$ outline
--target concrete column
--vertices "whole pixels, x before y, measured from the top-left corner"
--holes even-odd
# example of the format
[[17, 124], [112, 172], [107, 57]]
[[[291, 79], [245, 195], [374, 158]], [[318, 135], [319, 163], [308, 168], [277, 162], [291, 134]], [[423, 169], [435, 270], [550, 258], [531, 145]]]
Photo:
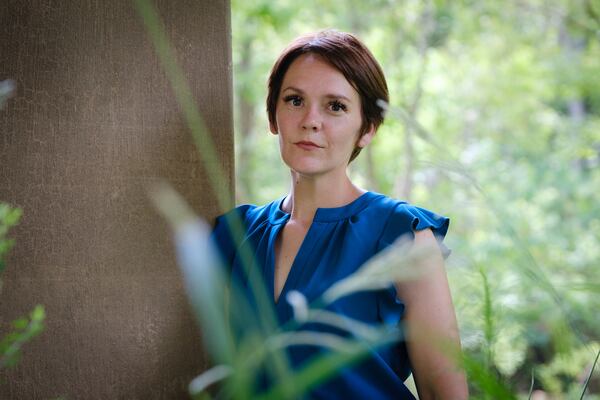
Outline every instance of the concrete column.
[[[164, 399], [187, 398], [187, 383], [208, 365], [200, 337], [183, 292], [167, 226], [155, 212], [146, 196], [147, 185], [163, 177], [185, 196], [198, 213], [210, 219], [220, 210], [175, 98], [132, 0], [4, 0], [0, 9], [0, 80], [10, 78], [17, 82], [17, 93], [0, 112], [0, 199], [23, 208], [22, 223], [12, 232], [17, 244], [8, 258], [0, 300], [0, 335], [6, 332], [10, 321], [29, 312], [38, 303], [45, 305], [47, 316], [45, 332], [24, 347], [23, 358], [15, 369], [0, 371], [0, 399], [18, 399]], [[159, 0], [157, 6], [219, 152], [220, 164], [211, 167], [225, 169], [228, 188], [233, 189], [233, 145], [229, 0]]]

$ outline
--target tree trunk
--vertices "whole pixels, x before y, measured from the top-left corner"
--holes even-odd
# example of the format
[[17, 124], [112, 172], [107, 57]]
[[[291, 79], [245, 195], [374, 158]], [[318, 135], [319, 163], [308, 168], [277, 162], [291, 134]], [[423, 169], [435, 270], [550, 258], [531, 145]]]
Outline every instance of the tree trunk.
[[399, 197], [404, 200], [409, 202], [411, 201], [414, 184], [415, 158], [415, 148], [414, 141], [415, 135], [414, 128], [411, 121], [416, 121], [423, 92], [423, 83], [428, 63], [429, 37], [433, 29], [433, 22], [431, 4], [427, 2], [421, 14], [422, 26], [417, 44], [421, 62], [419, 73], [412, 98], [407, 108], [408, 119], [404, 121], [404, 167], [396, 183], [396, 191], [399, 192]]
[[[12, 232], [17, 244], [8, 256], [0, 302], [0, 332], [6, 333], [11, 320], [27, 314], [37, 302], [45, 306], [47, 314], [45, 331], [24, 347], [23, 358], [16, 368], [0, 372], [0, 399], [186, 399], [189, 381], [210, 364], [201, 347], [200, 335], [186, 299], [167, 228], [148, 200], [148, 186], [160, 180], [169, 180], [197, 211], [209, 219], [222, 212], [190, 134], [134, 3], [120, 0], [65, 0], [53, 2], [38, 0], [4, 0], [0, 9], [0, 79], [14, 78], [18, 91], [0, 112], [0, 199], [24, 210], [21, 222]], [[194, 2], [158, 0], [157, 4], [165, 27], [215, 142], [220, 160], [209, 168], [222, 168], [228, 180], [220, 185], [233, 190], [233, 143], [231, 105], [230, 13], [228, 1], [203, 0]]]

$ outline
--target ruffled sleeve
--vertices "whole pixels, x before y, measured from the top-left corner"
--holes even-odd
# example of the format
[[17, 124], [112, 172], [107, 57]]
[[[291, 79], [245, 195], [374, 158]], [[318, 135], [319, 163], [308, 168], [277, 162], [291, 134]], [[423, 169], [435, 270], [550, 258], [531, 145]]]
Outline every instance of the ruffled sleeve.
[[395, 242], [399, 237], [407, 235], [409, 237], [414, 238], [414, 232], [426, 229], [431, 229], [439, 244], [443, 257], [447, 258], [451, 252], [443, 242], [443, 240], [448, 230], [449, 224], [449, 219], [424, 208], [419, 207], [404, 203], [399, 203], [395, 208], [389, 217], [379, 242], [379, 249], [382, 249]]
[[[446, 258], [450, 255], [450, 249], [442, 242], [449, 228], [449, 219], [426, 209], [408, 204], [404, 202], [399, 202], [395, 206], [387, 218], [387, 222], [377, 245], [377, 253], [393, 243], [401, 237], [406, 237], [414, 240], [414, 232], [425, 229], [431, 229], [440, 247], [443, 257]], [[404, 304], [396, 298], [397, 293], [394, 285], [390, 285], [386, 296], [381, 296], [379, 304], [380, 310], [380, 317], [387, 323], [395, 324], [400, 320], [404, 312]]]

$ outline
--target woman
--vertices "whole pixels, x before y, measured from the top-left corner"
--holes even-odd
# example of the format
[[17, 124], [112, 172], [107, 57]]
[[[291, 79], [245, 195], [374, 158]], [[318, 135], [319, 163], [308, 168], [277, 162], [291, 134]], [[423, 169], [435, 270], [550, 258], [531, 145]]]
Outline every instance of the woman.
[[[420, 399], [463, 399], [468, 397], [465, 378], [448, 355], [432, 339], [459, 348], [458, 330], [443, 263], [441, 240], [448, 229], [448, 220], [429, 211], [356, 187], [347, 175], [347, 166], [372, 139], [384, 118], [378, 100], [388, 101], [387, 85], [382, 70], [368, 49], [352, 34], [329, 30], [302, 36], [291, 43], [282, 53], [271, 70], [267, 103], [270, 131], [279, 138], [281, 156], [291, 173], [291, 187], [288, 195], [265, 206], [244, 205], [233, 210], [244, 223], [244, 243], [251, 246], [255, 261], [252, 270], [259, 273], [266, 285], [280, 324], [292, 318], [292, 309], [284, 297], [291, 291], [299, 291], [310, 301], [317, 299], [331, 285], [354, 272], [371, 257], [402, 236], [410, 235], [415, 249], [435, 245], [435, 252], [417, 267], [427, 271], [414, 280], [398, 282], [387, 290], [356, 293], [334, 303], [330, 308], [340, 314], [371, 324], [404, 324], [407, 341], [372, 352], [366, 360], [351, 368], [346, 368], [335, 378], [318, 387], [310, 394], [312, 398], [369, 399], [413, 398], [403, 383], [412, 369]], [[213, 235], [234, 275], [247, 280], [238, 247], [232, 240], [224, 217], [219, 217]], [[294, 365], [302, 365], [316, 350], [304, 347], [291, 349], [290, 357]]]

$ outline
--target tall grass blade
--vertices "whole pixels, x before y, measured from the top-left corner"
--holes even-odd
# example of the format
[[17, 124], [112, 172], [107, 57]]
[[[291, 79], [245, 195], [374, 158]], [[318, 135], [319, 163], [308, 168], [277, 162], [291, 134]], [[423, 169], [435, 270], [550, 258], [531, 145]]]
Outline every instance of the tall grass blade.
[[196, 398], [200, 399], [203, 393], [207, 388], [216, 383], [225, 379], [231, 375], [233, 371], [231, 367], [224, 365], [218, 365], [206, 371], [197, 377], [193, 379], [189, 386], [189, 391], [192, 396], [196, 399]]
[[594, 371], [596, 365], [600, 356], [600, 350], [598, 350], [598, 351], [589, 373], [584, 384], [580, 399], [581, 400], [583, 399], [588, 386]]
[[483, 306], [484, 324], [485, 354], [485, 360], [484, 362], [486, 369], [490, 369], [493, 363], [493, 345], [495, 334], [494, 320], [492, 300], [488, 279], [485, 270], [480, 265], [479, 272], [482, 278], [482, 284], [484, 292], [484, 302]]
[[231, 363], [234, 356], [234, 348], [233, 339], [230, 334], [226, 316], [223, 293], [226, 293], [226, 283], [223, 275], [219, 257], [210, 240], [210, 227], [202, 220], [197, 218], [181, 197], [167, 185], [155, 187], [152, 197], [156, 207], [170, 224], [174, 232], [178, 260], [185, 282], [187, 294], [202, 327], [205, 332], [204, 336], [213, 357], [223, 362]]
[[[200, 157], [203, 162], [210, 185], [216, 195], [218, 203], [221, 209], [227, 209], [231, 207], [231, 194], [228, 190], [227, 179], [221, 168], [213, 140], [209, 134], [184, 75], [183, 71], [176, 61], [176, 56], [167, 36], [164, 27], [156, 10], [150, 0], [135, 0], [135, 5], [145, 25], [158, 57], [171, 84], [178, 103], [182, 110], [188, 126], [195, 141]], [[276, 325], [271, 302], [264, 289], [260, 290], [261, 283], [254, 281], [251, 285], [262, 312], [259, 317], [267, 330], [274, 329]], [[244, 229], [242, 222], [236, 214], [231, 214], [226, 218], [235, 242], [239, 245], [243, 241]], [[242, 246], [240, 250], [240, 257], [246, 269], [249, 269], [252, 264], [253, 256], [246, 247]]]
[[531, 375], [531, 379], [530, 388], [528, 394], [528, 400], [532, 400], [531, 399], [533, 392], [535, 379], [534, 374], [534, 370], [532, 367]]
[[[164, 27], [156, 10], [150, 0], [134, 0], [135, 6], [144, 23], [157, 55], [172, 86], [176, 99], [182, 110], [187, 124], [190, 129], [211, 186], [221, 209], [227, 209], [231, 207], [232, 196], [228, 189], [227, 180], [221, 168], [214, 143], [209, 134], [203, 119], [199, 111], [182, 69], [177, 63], [175, 53], [166, 34]], [[250, 280], [249, 286], [261, 312], [256, 315], [266, 333], [275, 330], [277, 325], [273, 307], [273, 303], [266, 290], [263, 283], [258, 280], [255, 274], [248, 274]], [[243, 223], [237, 215], [231, 213], [226, 220], [232, 234], [234, 241], [240, 249], [240, 258], [244, 267], [248, 271], [253, 262], [254, 257], [250, 249], [239, 245], [243, 242], [244, 230]], [[285, 380], [290, 376], [289, 367], [283, 355], [273, 354], [273, 367], [280, 379]]]
[[200, 156], [203, 161], [207, 177], [216, 196], [219, 204], [223, 208], [230, 208], [231, 198], [227, 184], [228, 180], [220, 167], [220, 162], [218, 158], [215, 145], [210, 135], [193, 96], [183, 70], [177, 62], [177, 58], [174, 50], [170, 43], [159, 15], [150, 0], [135, 0], [135, 4], [139, 14], [142, 18], [155, 50], [161, 64], [172, 87], [174, 94], [195, 142]]
[[[334, 342], [335, 351], [329, 351], [311, 361], [303, 368], [297, 371], [294, 377], [293, 386], [287, 386], [283, 383], [278, 383], [266, 393], [256, 399], [262, 400], [288, 398], [296, 398], [302, 394], [306, 393], [317, 385], [324, 382], [336, 374], [340, 369], [349, 367], [358, 362], [368, 355], [374, 348], [395, 342], [401, 338], [401, 333], [398, 329], [391, 333], [389, 329], [381, 329], [379, 338], [371, 343], [364, 340], [345, 340], [338, 337]], [[305, 342], [300, 339], [296, 343], [301, 344]], [[315, 338], [307, 338], [312, 342]]]
[[370, 259], [355, 273], [342, 280], [335, 283], [323, 294], [322, 299], [325, 304], [331, 303], [344, 296], [361, 291], [384, 289], [390, 286], [393, 282], [417, 279], [427, 273], [427, 267], [417, 268], [413, 268], [430, 254], [429, 248], [411, 249], [412, 241], [405, 237], [401, 237], [394, 243]]
[[[232, 367], [241, 377], [246, 371], [252, 375], [252, 370], [238, 371], [241, 350], [244, 341], [249, 340], [263, 347], [269, 333], [264, 331], [255, 323], [256, 312], [249, 307], [242, 294], [242, 290], [232, 282], [228, 284], [223, 271], [218, 253], [212, 242], [208, 225], [194, 215], [183, 199], [167, 185], [165, 184], [154, 188], [151, 196], [156, 206], [173, 228], [178, 259], [183, 275], [187, 294], [204, 333], [205, 340], [213, 358]], [[292, 377], [284, 352], [280, 349], [276, 351], [266, 352], [272, 362], [265, 362], [267, 369], [280, 380], [286, 382]], [[236, 307], [228, 311], [225, 302], [228, 287]], [[239, 331], [242, 326], [244, 331]], [[252, 339], [258, 336], [258, 340]]]

